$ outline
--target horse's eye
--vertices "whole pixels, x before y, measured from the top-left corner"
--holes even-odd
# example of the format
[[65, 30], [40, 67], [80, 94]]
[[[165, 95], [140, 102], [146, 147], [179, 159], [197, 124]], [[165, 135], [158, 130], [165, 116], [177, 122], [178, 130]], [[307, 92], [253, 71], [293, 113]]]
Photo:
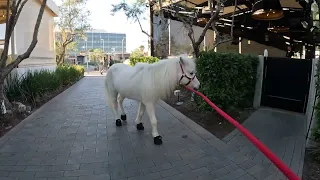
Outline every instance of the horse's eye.
[[195, 73], [191, 72], [190, 71], [190, 75], [193, 75]]

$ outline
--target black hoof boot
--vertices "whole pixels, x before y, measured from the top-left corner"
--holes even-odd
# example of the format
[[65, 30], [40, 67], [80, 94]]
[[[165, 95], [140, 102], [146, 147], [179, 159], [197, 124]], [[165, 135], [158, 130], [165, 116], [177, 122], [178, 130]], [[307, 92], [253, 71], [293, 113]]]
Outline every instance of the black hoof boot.
[[116, 122], [116, 126], [122, 126], [122, 123], [120, 119], [117, 119]]
[[125, 114], [123, 115], [121, 115], [121, 120], [126, 121], [127, 119]]
[[161, 145], [162, 143], [162, 137], [161, 136], [158, 136], [154, 137], [154, 144], [157, 145]]
[[142, 123], [140, 123], [136, 125], [137, 130], [144, 130], [144, 127]]

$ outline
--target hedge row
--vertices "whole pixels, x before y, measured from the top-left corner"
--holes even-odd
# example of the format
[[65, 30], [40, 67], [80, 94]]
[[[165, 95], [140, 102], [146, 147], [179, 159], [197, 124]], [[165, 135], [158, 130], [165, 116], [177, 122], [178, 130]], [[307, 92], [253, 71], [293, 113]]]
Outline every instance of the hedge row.
[[320, 161], [320, 102], [319, 98], [320, 94], [320, 63], [318, 63], [317, 66], [316, 78], [316, 98], [318, 98], [318, 99], [315, 106], [314, 105], [315, 118], [316, 124], [314, 128], [312, 130], [312, 134], [314, 138], [315, 141], [319, 143], [315, 146], [316, 147], [311, 148], [311, 154], [313, 154], [315, 159], [319, 161]]
[[12, 75], [7, 78], [6, 82], [4, 87], [6, 95], [10, 102], [14, 101], [25, 102], [29, 104], [34, 106], [45, 96], [65, 86], [71, 85], [81, 79], [84, 75], [84, 69], [82, 66], [74, 65], [62, 65], [57, 67], [55, 71], [44, 70], [32, 71], [28, 71], [27, 73], [20, 77], [16, 75]]
[[146, 57], [132, 57], [128, 58], [130, 59], [130, 65], [133, 66], [137, 63], [139, 62], [148, 63], [154, 63], [159, 61], [160, 60], [156, 57], [148, 56]]
[[[320, 102], [319, 99], [314, 107], [315, 112], [316, 126], [313, 130], [313, 135], [316, 141], [319, 142], [320, 142]], [[317, 68], [316, 79], [317, 77], [316, 84], [316, 93], [317, 91], [316, 97], [319, 98], [320, 94], [320, 63], [317, 64]]]
[[[213, 51], [209, 51], [205, 52], [201, 52], [197, 61], [197, 77], [201, 83], [200, 90], [204, 94], [221, 108], [225, 109], [244, 108], [248, 107], [252, 107], [255, 88], [257, 70], [258, 60], [258, 56], [247, 55], [228, 53], [217, 53]], [[201, 109], [212, 110], [212, 109], [207, 103], [200, 99], [196, 97], [196, 101]]]

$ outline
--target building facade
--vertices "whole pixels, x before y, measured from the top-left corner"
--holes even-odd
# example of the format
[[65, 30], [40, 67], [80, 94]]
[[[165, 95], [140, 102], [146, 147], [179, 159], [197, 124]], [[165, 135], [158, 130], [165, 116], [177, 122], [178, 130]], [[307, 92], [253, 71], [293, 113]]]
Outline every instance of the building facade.
[[[58, 7], [53, 0], [48, 0], [46, 9], [45, 9], [39, 29], [38, 36], [38, 42], [31, 54], [30, 57], [24, 60], [19, 64], [17, 68], [12, 71], [14, 73], [18, 73], [18, 75], [22, 75], [29, 70], [36, 70], [45, 69], [54, 70], [56, 67], [56, 55], [54, 47], [54, 17], [58, 17]], [[33, 37], [34, 27], [40, 8], [42, 1], [40, 0], [28, 0], [21, 12], [20, 16], [17, 22], [13, 33], [11, 37], [9, 49], [9, 55], [13, 60], [19, 55], [24, 53], [29, 47]], [[5, 21], [0, 22], [0, 51], [2, 51], [4, 45], [5, 33], [5, 27], [6, 29]], [[6, 6], [6, 2], [1, 0], [0, 5]], [[6, 15], [4, 10], [3, 12], [2, 16]]]
[[105, 53], [119, 53], [126, 52], [126, 34], [120, 33], [111, 33], [104, 30], [94, 30], [86, 32], [86, 38], [84, 39], [80, 39], [78, 40], [77, 49], [78, 53], [81, 52], [85, 52], [86, 50], [95, 49], [100, 49], [104, 50]]

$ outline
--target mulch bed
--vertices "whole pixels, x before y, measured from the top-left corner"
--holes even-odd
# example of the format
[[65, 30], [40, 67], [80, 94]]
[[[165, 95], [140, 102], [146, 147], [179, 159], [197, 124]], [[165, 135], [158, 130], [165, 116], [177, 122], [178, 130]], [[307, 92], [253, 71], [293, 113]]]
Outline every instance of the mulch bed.
[[[177, 99], [178, 98], [174, 96], [164, 101], [168, 104], [201, 126], [207, 130], [220, 139], [224, 138], [227, 135], [232, 132], [235, 128], [235, 127], [217, 113], [215, 111], [209, 112], [205, 112], [198, 109], [195, 103], [191, 101], [191, 92], [181, 89], [180, 100], [184, 103], [181, 105], [176, 105]], [[239, 110], [229, 111], [224, 111], [227, 113], [236, 120], [240, 123], [242, 123], [253, 113], [254, 109], [237, 109]]]
[[[18, 124], [34, 112], [47, 102], [49, 101], [76, 83], [76, 82], [69, 85], [64, 86], [57, 90], [51, 93], [46, 95], [41, 99], [39, 99], [36, 105], [37, 106], [32, 107], [32, 108], [31, 112], [25, 112], [21, 113], [17, 111], [14, 111], [10, 114], [6, 114], [2, 117], [0, 119], [0, 138], [3, 136]], [[22, 104], [27, 105], [29, 105], [24, 102], [21, 102]], [[79, 82], [81, 80], [80, 78]]]
[[304, 161], [303, 174], [302, 179], [305, 180], [316, 180], [320, 179], [320, 162], [314, 159], [312, 155], [311, 155], [309, 151], [306, 151]]

